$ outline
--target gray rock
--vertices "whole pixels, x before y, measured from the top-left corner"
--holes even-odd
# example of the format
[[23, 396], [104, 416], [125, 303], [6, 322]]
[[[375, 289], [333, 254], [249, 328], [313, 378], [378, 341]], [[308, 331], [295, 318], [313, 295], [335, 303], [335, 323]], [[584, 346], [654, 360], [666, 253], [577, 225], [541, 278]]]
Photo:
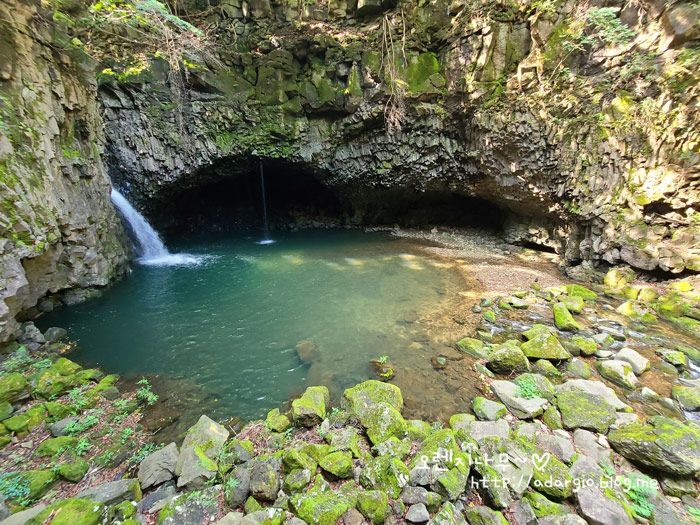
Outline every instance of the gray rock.
[[240, 525], [243, 518], [244, 514], [240, 512], [230, 512], [216, 522], [215, 525]]
[[465, 514], [469, 523], [476, 525], [503, 525], [508, 524], [501, 512], [493, 510], [485, 506], [475, 506], [465, 508]]
[[491, 387], [492, 392], [500, 399], [515, 416], [521, 419], [532, 419], [542, 414], [548, 403], [547, 399], [539, 397], [528, 399], [518, 396], [519, 388], [517, 384], [509, 381], [498, 380], [492, 382]]
[[171, 442], [169, 445], [147, 456], [139, 465], [138, 476], [142, 489], [145, 489], [173, 479], [179, 455], [176, 444]]
[[536, 525], [538, 522], [537, 518], [530, 504], [525, 500], [519, 500], [514, 502], [513, 502], [509, 508], [507, 513], [509, 517], [511, 525]]
[[620, 400], [614, 390], [600, 381], [595, 380], [575, 379], [571, 379], [560, 385], [555, 386], [556, 393], [574, 390], [583, 391], [603, 398], [610, 405], [617, 410], [623, 410], [631, 408]]
[[439, 510], [428, 523], [431, 525], [467, 525], [467, 522], [462, 513], [450, 502], [445, 502], [440, 508]]
[[212, 479], [217, 473], [214, 465], [205, 465], [198, 455], [202, 453], [214, 463], [229, 436], [229, 431], [203, 414], [196, 424], [188, 430], [182, 445], [176, 466], [175, 472], [178, 477], [178, 487], [200, 488], [204, 486], [207, 480]]
[[112, 505], [127, 501], [134, 499], [139, 490], [139, 483], [137, 479], [122, 479], [116, 481], [108, 482], [95, 486], [78, 493], [77, 497], [88, 499], [95, 502], [102, 503], [106, 505]]
[[611, 360], [601, 361], [597, 363], [597, 367], [600, 374], [606, 379], [624, 388], [633, 389], [637, 387], [639, 381], [633, 371], [632, 367], [628, 362], [615, 359]]
[[243, 517], [240, 523], [242, 525], [259, 525], [263, 523], [274, 523], [277, 519], [284, 518], [284, 510], [280, 508], [270, 507], [248, 514]]
[[587, 525], [587, 522], [581, 517], [575, 514], [565, 514], [563, 515], [552, 515], [543, 517], [538, 520], [538, 525]]
[[80, 418], [76, 416], [69, 416], [49, 425], [48, 426], [49, 431], [54, 437], [58, 437], [66, 435], [66, 428], [70, 425], [78, 422]]
[[5, 502], [5, 498], [2, 496], [0, 496], [0, 520], [4, 520], [8, 517], [10, 516], [11, 512], [9, 508]]
[[591, 458], [586, 456], [582, 456], [571, 465], [570, 472], [572, 478], [580, 480], [590, 480], [595, 483], [599, 481], [604, 475], [604, 473], [598, 464]]
[[506, 414], [506, 407], [501, 403], [480, 397], [475, 397], [472, 401], [472, 409], [479, 420], [495, 421]]
[[46, 508], [46, 504], [41, 503], [22, 511], [15, 513], [1, 521], [0, 525], [24, 525], [40, 513]]
[[569, 462], [575, 453], [574, 447], [570, 440], [567, 433], [563, 432], [568, 436], [566, 437], [556, 434], [552, 435], [543, 433], [539, 433], [536, 437], [536, 442], [539, 447], [548, 452], [549, 452], [565, 463], [569, 463]]
[[169, 502], [165, 508], [169, 510], [166, 513], [167, 517], [159, 521], [159, 525], [199, 525], [210, 522], [219, 511], [217, 498], [221, 489], [218, 485], [204, 490], [185, 493], [178, 496]]
[[250, 492], [254, 498], [270, 501], [274, 501], [280, 488], [280, 480], [281, 460], [278, 458], [256, 458], [251, 461], [250, 476]]
[[406, 514], [405, 519], [410, 522], [415, 523], [421, 523], [426, 522], [430, 519], [430, 515], [426, 507], [423, 503], [417, 503], [410, 506]]
[[474, 440], [479, 441], [485, 438], [495, 436], [504, 439], [508, 437], [510, 430], [508, 423], [503, 419], [495, 421], [476, 421], [471, 424], [470, 429], [470, 435]]
[[616, 354], [615, 359], [624, 361], [630, 364], [634, 373], [638, 375], [650, 369], [650, 361], [633, 349], [625, 347]]
[[159, 502], [166, 502], [173, 498], [177, 493], [174, 482], [165, 482], [156, 489], [145, 495], [137, 504], [137, 511], [143, 513], [148, 512]]
[[597, 463], [604, 462], [611, 462], [611, 450], [600, 443], [596, 435], [592, 432], [582, 429], [576, 429], [573, 433], [574, 444], [579, 451], [586, 456], [589, 457]]
[[[224, 495], [226, 502], [231, 508], [235, 508], [243, 504], [249, 496], [251, 483], [250, 471], [246, 466], [241, 466], [234, 469], [228, 477], [227, 482], [224, 486]], [[230, 479], [235, 479], [237, 482], [231, 482]]]
[[46, 342], [51, 343], [63, 340], [67, 337], [68, 333], [65, 329], [58, 327], [50, 327], [45, 331], [44, 336]]
[[613, 424], [610, 425], [610, 428], [613, 429], [635, 422], [639, 420], [639, 416], [635, 413], [627, 413], [621, 412], [616, 414], [616, 418]]
[[629, 518], [621, 504], [607, 497], [599, 488], [595, 486], [584, 485], [580, 489], [576, 491], [576, 497], [580, 510], [581, 514], [589, 525], [632, 525], [633, 521]]
[[351, 508], [343, 514], [342, 520], [344, 525], [364, 525], [364, 517], [356, 508]]

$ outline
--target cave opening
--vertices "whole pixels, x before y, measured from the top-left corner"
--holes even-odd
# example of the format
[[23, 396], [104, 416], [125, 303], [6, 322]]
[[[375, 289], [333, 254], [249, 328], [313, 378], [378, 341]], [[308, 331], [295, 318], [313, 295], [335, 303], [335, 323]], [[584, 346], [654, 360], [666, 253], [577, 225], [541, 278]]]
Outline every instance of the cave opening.
[[152, 208], [149, 214], [160, 229], [170, 236], [200, 232], [217, 232], [226, 233], [262, 231], [264, 225], [262, 171], [264, 178], [265, 204], [269, 226], [272, 231], [305, 229], [377, 226], [396, 226], [414, 228], [451, 227], [483, 229], [497, 236], [502, 232], [507, 213], [497, 205], [485, 199], [464, 194], [449, 188], [435, 187], [429, 189], [365, 187], [359, 184], [337, 183], [331, 175], [298, 164], [276, 159], [248, 158], [244, 162], [225, 160], [203, 170], [191, 179], [194, 183], [162, 200], [160, 204]]

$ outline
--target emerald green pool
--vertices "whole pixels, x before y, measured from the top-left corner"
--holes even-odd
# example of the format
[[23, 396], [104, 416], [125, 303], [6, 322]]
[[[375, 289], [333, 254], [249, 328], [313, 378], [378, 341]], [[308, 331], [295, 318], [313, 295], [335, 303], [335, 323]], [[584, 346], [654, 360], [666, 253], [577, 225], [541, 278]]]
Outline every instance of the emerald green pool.
[[[199, 257], [198, 264], [164, 266], [135, 264], [130, 275], [110, 288], [102, 297], [76, 306], [60, 308], [39, 320], [40, 327], [63, 326], [78, 344], [73, 360], [126, 376], [159, 376], [174, 380], [168, 388], [195, 388], [199, 393], [191, 411], [221, 418], [236, 416], [246, 419], [260, 417], [312, 384], [326, 384], [335, 392], [374, 375], [368, 361], [384, 355], [401, 364], [417, 358], [427, 363], [430, 357], [413, 355], [411, 323], [423, 313], [436, 309], [462, 282], [456, 271], [443, 267], [412, 242], [394, 238], [387, 234], [346, 231], [316, 231], [275, 235], [275, 244], [257, 245], [252, 238], [200, 237], [169, 244], [172, 252], [185, 252]], [[318, 349], [318, 359], [306, 364], [301, 362], [294, 347], [302, 340], [312, 341]]]

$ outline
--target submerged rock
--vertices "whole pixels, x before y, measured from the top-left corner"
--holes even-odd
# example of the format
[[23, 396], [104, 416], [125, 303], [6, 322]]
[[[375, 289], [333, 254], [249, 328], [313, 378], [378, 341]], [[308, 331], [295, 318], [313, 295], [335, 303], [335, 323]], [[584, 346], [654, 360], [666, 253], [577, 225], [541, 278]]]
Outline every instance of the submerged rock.
[[298, 342], [295, 346], [295, 350], [297, 355], [299, 359], [303, 364], [310, 365], [319, 360], [320, 356], [320, 353], [317, 346], [313, 341], [309, 340], [303, 340]]
[[700, 427], [692, 423], [685, 423], [662, 416], [655, 416], [648, 419], [646, 423], [632, 423], [611, 431], [608, 435], [608, 440], [615, 450], [629, 460], [643, 465], [661, 472], [683, 477], [696, 475], [700, 470]]

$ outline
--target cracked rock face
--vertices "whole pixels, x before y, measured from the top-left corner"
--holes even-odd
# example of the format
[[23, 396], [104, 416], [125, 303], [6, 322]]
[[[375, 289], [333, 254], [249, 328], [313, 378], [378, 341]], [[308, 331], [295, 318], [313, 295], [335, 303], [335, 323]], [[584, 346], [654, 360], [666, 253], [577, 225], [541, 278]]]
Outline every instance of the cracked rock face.
[[19, 327], [15, 316], [33, 308], [42, 297], [69, 289], [102, 287], [123, 270], [127, 255], [121, 224], [109, 201], [109, 183], [100, 156], [103, 137], [92, 72], [83, 70], [85, 65], [66, 56], [61, 61], [51, 49], [52, 36], [49, 30], [36, 23], [36, 7], [28, 2], [9, 1], [0, 6], [0, 18], [9, 22], [10, 31], [4, 32], [0, 45], [0, 54], [4, 57], [0, 66], [0, 120], [4, 121], [0, 133], [0, 320], [0, 343], [14, 337]]
[[[615, 60], [596, 48], [570, 66], [581, 76], [583, 84], [553, 84], [546, 78], [549, 56], [558, 56], [557, 32], [576, 7], [571, 1], [554, 13], [529, 20], [524, 13], [489, 14], [487, 23], [471, 20], [468, 1], [421, 6], [409, 1], [400, 12], [383, 2], [365, 3], [359, 14], [354, 3], [332, 2], [328, 9], [299, 12], [285, 5], [262, 1], [251, 10], [230, 1], [216, 18], [220, 62], [191, 72], [181, 91], [173, 90], [161, 66], [133, 82], [104, 84], [100, 90], [107, 133], [107, 160], [111, 175], [144, 209], [156, 209], [173, 194], [201, 184], [209, 177], [231, 176], [259, 157], [283, 159], [304, 167], [326, 185], [351, 200], [357, 216], [371, 222], [371, 210], [384, 198], [402, 199], [402, 194], [441, 191], [487, 199], [511, 214], [504, 233], [511, 242], [533, 242], [555, 248], [569, 264], [582, 260], [626, 263], [644, 270], [684, 271], [700, 269], [700, 232], [693, 207], [698, 198], [691, 155], [677, 156], [697, 139], [697, 132], [668, 116], [658, 129], [621, 129], [620, 121], [634, 127], [639, 102], [623, 90], [598, 94], [599, 84], [614, 73]], [[397, 74], [405, 89], [403, 127], [388, 133], [385, 120], [392, 83], [382, 65], [381, 13], [397, 28], [408, 27]], [[654, 43], [669, 42], [658, 60], [675, 59], [687, 37], [684, 27], [659, 29], [658, 21], [673, 18], [674, 13], [649, 8], [625, 19], [632, 29]], [[695, 120], [684, 108], [691, 93], [650, 91], [644, 95], [655, 104], [669, 96], [680, 109], [679, 118]], [[310, 29], [323, 23], [322, 36]]]

